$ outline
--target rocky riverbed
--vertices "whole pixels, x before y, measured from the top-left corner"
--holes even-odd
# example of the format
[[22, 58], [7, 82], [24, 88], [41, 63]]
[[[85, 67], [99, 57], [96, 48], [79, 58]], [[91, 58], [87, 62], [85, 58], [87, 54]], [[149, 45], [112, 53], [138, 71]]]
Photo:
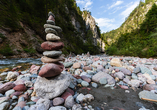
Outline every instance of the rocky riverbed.
[[140, 110], [157, 110], [157, 59], [150, 58], [148, 59], [144, 58], [132, 57], [124, 57], [112, 56], [100, 55], [92, 56], [89, 54], [82, 54], [74, 57], [68, 56], [70, 57], [65, 58], [64, 65], [64, 69], [61, 74], [54, 78], [45, 78], [38, 76], [39, 71], [44, 68], [45, 64], [39, 65], [29, 64], [26, 69], [23, 65], [17, 65], [11, 68], [5, 69], [0, 69], [0, 110]]

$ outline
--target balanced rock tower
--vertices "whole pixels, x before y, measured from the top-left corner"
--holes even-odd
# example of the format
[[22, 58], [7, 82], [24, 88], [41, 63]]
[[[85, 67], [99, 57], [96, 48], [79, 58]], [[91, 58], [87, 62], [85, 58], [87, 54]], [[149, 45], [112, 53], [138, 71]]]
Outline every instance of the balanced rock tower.
[[41, 47], [45, 50], [43, 53], [44, 56], [40, 60], [44, 63], [46, 63], [41, 69], [39, 72], [38, 77], [35, 83], [34, 88], [36, 95], [42, 98], [44, 98], [51, 99], [60, 95], [67, 89], [70, 84], [70, 79], [68, 75], [66, 74], [60, 73], [63, 71], [64, 67], [64, 65], [59, 62], [64, 60], [63, 56], [62, 58], [61, 56], [62, 52], [61, 50], [64, 46], [63, 42], [60, 42], [60, 38], [57, 33], [62, 31], [61, 27], [55, 26], [55, 15], [51, 12], [49, 12], [48, 15], [49, 17], [47, 21], [47, 24], [44, 25], [45, 31], [47, 35], [46, 36], [46, 41], [41, 44]]

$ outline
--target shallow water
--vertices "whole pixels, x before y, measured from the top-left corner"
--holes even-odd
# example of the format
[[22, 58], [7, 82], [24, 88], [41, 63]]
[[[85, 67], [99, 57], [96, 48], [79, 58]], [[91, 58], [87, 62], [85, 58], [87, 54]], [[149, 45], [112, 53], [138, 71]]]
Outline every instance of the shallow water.
[[7, 68], [12, 68], [17, 66], [26, 65], [30, 65], [34, 64], [37, 65], [41, 65], [42, 63], [40, 59], [41, 58], [36, 59], [32, 58], [19, 58], [21, 59], [15, 58], [17, 59], [0, 59], [0, 69]]

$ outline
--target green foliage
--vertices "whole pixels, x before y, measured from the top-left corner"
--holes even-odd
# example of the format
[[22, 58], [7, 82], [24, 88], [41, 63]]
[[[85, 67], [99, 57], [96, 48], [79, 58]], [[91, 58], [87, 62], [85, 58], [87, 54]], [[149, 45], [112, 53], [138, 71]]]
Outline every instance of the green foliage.
[[[0, 3], [0, 14], [1, 12], [0, 21], [0, 27], [4, 27], [11, 28], [13, 32], [14, 31], [19, 31], [17, 30], [22, 29], [19, 22], [21, 22], [27, 25], [32, 29], [35, 30], [35, 33], [41, 36], [44, 36], [41, 38], [45, 39], [45, 35], [43, 27], [44, 23], [45, 24], [48, 17], [47, 15], [49, 11], [51, 11], [56, 15], [55, 18], [56, 25], [60, 26], [61, 27], [63, 31], [60, 35], [61, 36], [62, 36], [63, 41], [68, 41], [69, 45], [66, 47], [64, 49], [65, 54], [68, 53], [72, 52], [76, 54], [80, 53], [85, 52], [91, 51], [91, 54], [95, 54], [98, 50], [98, 48], [93, 45], [91, 41], [92, 36], [90, 32], [86, 32], [85, 22], [82, 17], [82, 13], [83, 13], [77, 5], [76, 6], [75, 0], [1, 0]], [[72, 24], [71, 20], [71, 16], [74, 16], [75, 20], [79, 22], [81, 27], [81, 29], [80, 27], [81, 32], [86, 33], [85, 36], [85, 40], [89, 41], [86, 45], [83, 41], [83, 39], [81, 33], [76, 32], [76, 30]], [[30, 53], [34, 53], [35, 51], [31, 48], [26, 47], [28, 48], [24, 48], [24, 51]], [[87, 50], [89, 49], [95, 49], [93, 50]]]
[[5, 39], [7, 38], [1, 33], [0, 34], [0, 38]]
[[32, 54], [36, 53], [36, 50], [33, 48], [29, 48], [27, 47], [23, 49], [26, 53]]
[[8, 44], [4, 44], [6, 45], [2, 45], [2, 47], [0, 49], [0, 54], [7, 56], [12, 55], [13, 55], [13, 54], [12, 50]]
[[[146, 15], [146, 17], [143, 23], [141, 24], [139, 29], [134, 29], [132, 32], [128, 33], [120, 33], [120, 36], [118, 40], [113, 44], [106, 49], [107, 53], [111, 55], [127, 55], [131, 56], [148, 57], [156, 57], [157, 55], [157, 7], [154, 3], [151, 9], [150, 9]], [[104, 37], [108, 37], [105, 35], [104, 33]], [[113, 33], [110, 34], [114, 34], [114, 32], [112, 31]]]
[[145, 3], [148, 4], [151, 2], [155, 2], [155, 0], [145, 0]]

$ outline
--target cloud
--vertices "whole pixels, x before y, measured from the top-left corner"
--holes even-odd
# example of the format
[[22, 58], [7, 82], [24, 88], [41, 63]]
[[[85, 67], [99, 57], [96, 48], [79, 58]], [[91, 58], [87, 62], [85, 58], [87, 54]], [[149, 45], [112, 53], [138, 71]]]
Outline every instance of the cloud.
[[110, 9], [122, 4], [124, 2], [122, 1], [118, 1], [114, 3], [107, 9]]
[[140, 1], [135, 1], [137, 2], [132, 3], [134, 2], [130, 3], [132, 4], [128, 3], [131, 5], [127, 5], [127, 8], [121, 13], [119, 14], [123, 16], [123, 20], [127, 17], [128, 17], [131, 12], [138, 6], [139, 2]]
[[114, 29], [119, 28], [115, 25], [114, 21], [115, 23], [115, 19], [103, 18], [95, 18], [94, 16], [95, 21], [97, 22], [99, 27], [101, 28], [101, 32], [106, 32], [111, 30]]
[[76, 3], [82, 5], [82, 7], [88, 10], [91, 9], [91, 5], [94, 3], [90, 0], [76, 0]]

